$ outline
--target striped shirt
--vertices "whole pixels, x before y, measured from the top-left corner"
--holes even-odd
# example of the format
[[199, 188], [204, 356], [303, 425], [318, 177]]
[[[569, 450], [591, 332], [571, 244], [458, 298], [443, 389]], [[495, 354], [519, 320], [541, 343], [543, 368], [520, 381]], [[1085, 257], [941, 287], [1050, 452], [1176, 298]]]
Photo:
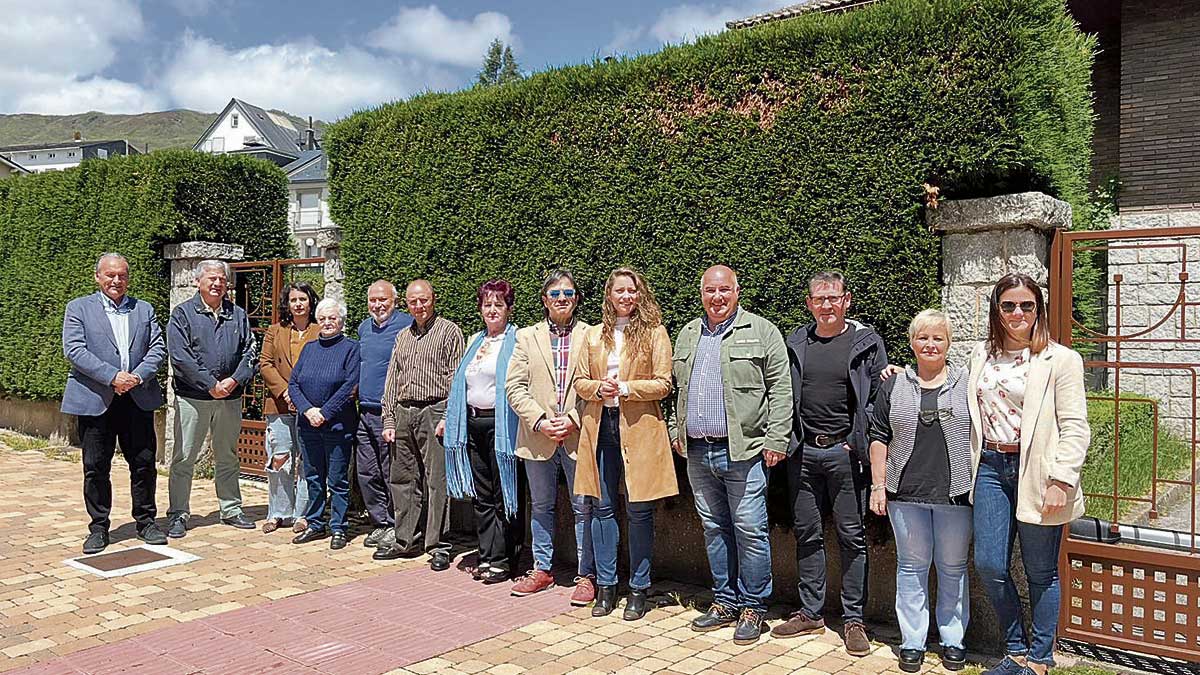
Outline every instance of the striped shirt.
[[724, 335], [737, 317], [738, 310], [726, 320], [710, 330], [707, 319], [701, 319], [701, 334], [696, 347], [688, 393], [687, 408], [687, 435], [692, 438], [723, 438], [728, 436], [721, 362], [721, 343]]
[[450, 392], [452, 378], [465, 352], [465, 338], [460, 328], [448, 319], [435, 315], [423, 330], [414, 323], [398, 333], [388, 367], [382, 401], [382, 421], [384, 430], [395, 428], [395, 407], [406, 402], [432, 402], [446, 399]]

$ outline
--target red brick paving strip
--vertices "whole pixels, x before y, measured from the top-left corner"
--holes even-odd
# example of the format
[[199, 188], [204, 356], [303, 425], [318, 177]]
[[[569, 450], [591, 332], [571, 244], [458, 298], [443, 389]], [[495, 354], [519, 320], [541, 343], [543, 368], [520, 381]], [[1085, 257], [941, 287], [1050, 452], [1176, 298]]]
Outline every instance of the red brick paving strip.
[[109, 673], [168, 675], [270, 675], [326, 673], [337, 675], [374, 675], [398, 668], [570, 611], [568, 588], [558, 587], [521, 600], [509, 596], [511, 584], [482, 585], [465, 575], [417, 568], [299, 595], [176, 625], [110, 644], [80, 651], [10, 673], [25, 675], [105, 675]]

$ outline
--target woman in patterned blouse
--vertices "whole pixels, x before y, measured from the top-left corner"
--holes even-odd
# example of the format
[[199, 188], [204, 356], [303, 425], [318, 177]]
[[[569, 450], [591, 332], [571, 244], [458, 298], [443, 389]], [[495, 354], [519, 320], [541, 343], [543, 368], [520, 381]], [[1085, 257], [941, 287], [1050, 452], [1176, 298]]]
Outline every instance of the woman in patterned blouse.
[[[973, 492], [976, 566], [1006, 636], [1006, 658], [984, 675], [1044, 675], [1052, 663], [1059, 607], [1058, 552], [1063, 525], [1085, 513], [1080, 477], [1090, 439], [1081, 355], [1050, 340], [1045, 303], [1041, 290], [1031, 277], [1016, 272], [1000, 279], [990, 295], [988, 339], [976, 347], [970, 362], [968, 388], [976, 481]], [[1021, 537], [1022, 562], [1028, 582], [1033, 627], [1028, 634], [1024, 628], [1021, 604], [1010, 573], [1013, 540]]]

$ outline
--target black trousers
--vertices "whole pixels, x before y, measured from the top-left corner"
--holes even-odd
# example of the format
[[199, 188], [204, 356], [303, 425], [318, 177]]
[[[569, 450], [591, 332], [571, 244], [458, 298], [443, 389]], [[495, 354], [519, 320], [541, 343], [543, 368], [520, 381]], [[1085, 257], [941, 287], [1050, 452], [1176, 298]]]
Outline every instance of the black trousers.
[[84, 476], [83, 490], [85, 506], [91, 518], [90, 531], [108, 531], [110, 527], [110, 513], [112, 505], [112, 490], [110, 476], [112, 459], [118, 442], [129, 468], [132, 500], [132, 515], [139, 530], [155, 521], [156, 513], [155, 497], [157, 477], [155, 462], [157, 444], [152, 411], [143, 411], [127, 394], [115, 396], [106, 413], [96, 416], [78, 416], [78, 427], [81, 439]]
[[468, 442], [468, 453], [476, 496], [473, 503], [479, 548], [479, 562], [494, 568], [516, 573], [525, 539], [526, 508], [526, 483], [524, 472], [518, 467], [516, 472], [517, 484], [517, 512], [511, 519], [506, 517], [499, 470], [495, 452], [495, 417], [470, 417], [467, 422]]

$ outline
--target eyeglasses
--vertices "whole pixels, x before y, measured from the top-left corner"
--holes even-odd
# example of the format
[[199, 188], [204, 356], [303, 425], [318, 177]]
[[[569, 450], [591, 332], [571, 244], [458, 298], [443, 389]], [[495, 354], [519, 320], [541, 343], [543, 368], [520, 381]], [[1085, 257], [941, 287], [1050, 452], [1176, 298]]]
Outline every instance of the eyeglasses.
[[839, 303], [846, 297], [845, 293], [837, 295], [813, 296], [809, 296], [809, 300], [814, 304], [818, 306], [822, 306], [826, 304], [834, 305]]
[[937, 409], [922, 409], [919, 413], [919, 420], [922, 425], [927, 427], [932, 425], [936, 420], [949, 421], [953, 416], [953, 412], [951, 408], [941, 408]]
[[573, 289], [555, 289], [547, 291], [547, 296], [553, 299], [558, 299], [561, 297], [568, 299], [574, 298], [577, 292]]
[[1018, 306], [1024, 314], [1033, 313], [1036, 309], [1036, 303], [1033, 301], [1023, 301], [1019, 303], [1008, 301], [1003, 301], [998, 304], [1002, 313], [1012, 314]]

